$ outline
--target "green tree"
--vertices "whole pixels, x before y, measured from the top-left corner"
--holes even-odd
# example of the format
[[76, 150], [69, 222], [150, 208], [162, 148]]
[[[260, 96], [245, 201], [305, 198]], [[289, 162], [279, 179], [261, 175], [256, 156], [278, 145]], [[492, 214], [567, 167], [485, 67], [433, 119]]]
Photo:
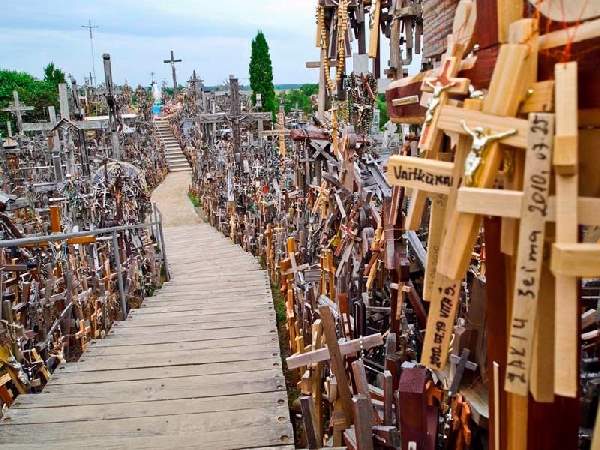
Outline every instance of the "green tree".
[[313, 113], [313, 107], [311, 97], [317, 93], [318, 89], [318, 85], [314, 84], [305, 84], [299, 88], [280, 93], [280, 98], [284, 105], [286, 113], [288, 113], [293, 109], [300, 109], [307, 114]]
[[[51, 63], [44, 70], [46, 79], [42, 80], [37, 79], [28, 73], [8, 70], [0, 70], [0, 109], [7, 107], [13, 100], [13, 91], [17, 91], [19, 95], [19, 100], [21, 104], [33, 106], [34, 110], [25, 114], [24, 119], [27, 121], [41, 121], [48, 120], [48, 116], [47, 107], [53, 105], [57, 110], [59, 105], [58, 96], [58, 87], [59, 82], [64, 82], [64, 72], [57, 68]], [[6, 122], [10, 120], [12, 122], [13, 128], [16, 132], [16, 121], [13, 115], [7, 112], [0, 112], [0, 131], [5, 137], [7, 132]]]
[[384, 94], [379, 94], [377, 98], [376, 105], [380, 112], [380, 130], [383, 130], [384, 125], [388, 122], [389, 119], [388, 110], [386, 99]]
[[44, 81], [52, 84], [58, 88], [58, 85], [66, 82], [65, 73], [60, 69], [56, 67], [52, 61], [44, 69]]
[[252, 91], [251, 101], [256, 105], [256, 94], [261, 93], [262, 110], [276, 113], [278, 109], [273, 82], [273, 69], [268, 44], [262, 31], [258, 31], [257, 35], [252, 42], [252, 49], [251, 58], [249, 66], [250, 84]]

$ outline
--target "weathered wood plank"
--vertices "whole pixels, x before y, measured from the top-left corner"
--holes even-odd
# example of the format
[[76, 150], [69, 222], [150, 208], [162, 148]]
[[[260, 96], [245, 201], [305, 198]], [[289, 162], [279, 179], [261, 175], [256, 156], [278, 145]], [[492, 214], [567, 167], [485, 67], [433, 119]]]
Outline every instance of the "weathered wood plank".
[[135, 334], [131, 336], [111, 335], [105, 339], [92, 341], [91, 345], [95, 347], [105, 347], [139, 345], [148, 345], [166, 343], [196, 341], [206, 341], [226, 339], [233, 339], [254, 336], [270, 336], [276, 338], [276, 334], [275, 326], [270, 324], [266, 324], [261, 326], [242, 326], [235, 328], [227, 328], [207, 330], [180, 330], [167, 333]]
[[193, 324], [220, 323], [241, 322], [248, 320], [263, 320], [267, 323], [274, 319], [274, 312], [267, 310], [265, 311], [249, 312], [222, 314], [211, 314], [179, 316], [174, 317], [169, 315], [162, 317], [147, 316], [135, 317], [130, 320], [117, 323], [119, 328], [127, 328], [145, 326], [160, 326], [168, 324]]
[[[278, 428], [280, 415], [279, 411], [258, 409], [246, 411], [228, 411], [214, 412], [210, 414], [183, 414], [174, 416], [131, 418], [127, 419], [84, 421], [64, 423], [59, 427], [53, 424], [36, 424], [36, 433], [22, 433], [22, 427], [15, 425], [6, 425], [1, 427], [0, 444], [5, 445], [29, 443], [33, 444], [44, 443], [49, 443], [81, 442], [101, 438], [108, 440], [125, 436], [129, 439], [143, 437], [167, 436], [180, 434], [183, 429], [186, 434], [193, 433], [217, 433], [223, 437], [233, 430], [244, 430], [250, 427], [260, 427], [256, 431], [259, 436], [267, 436], [272, 428]], [[177, 448], [169, 444], [166, 448]]]
[[84, 355], [78, 362], [66, 367], [65, 372], [77, 370], [82, 371], [105, 370], [114, 370], [147, 367], [158, 367], [178, 365], [204, 364], [214, 362], [229, 362], [233, 363], [237, 361], [274, 358], [280, 355], [259, 345], [257, 346], [227, 349], [208, 349], [191, 352], [187, 351], [170, 352], [166, 354], [162, 354], [155, 358], [151, 351], [145, 354], [115, 355], [109, 358], [88, 358]]
[[[75, 371], [62, 372], [61, 367], [54, 373], [52, 380], [52, 385], [98, 383], [158, 379], [167, 379], [180, 377], [197, 376], [216, 374], [238, 373], [258, 371], [270, 369], [281, 366], [280, 362], [270, 359], [262, 359], [264, 360], [238, 361], [233, 365], [229, 363], [209, 363], [200, 365], [170, 366], [163, 367], [158, 370], [155, 368], [143, 368], [108, 371], [89, 371], [85, 372]], [[18, 407], [18, 399], [16, 404]]]
[[160, 353], [182, 351], [193, 351], [209, 349], [228, 348], [256, 348], [261, 347], [268, 350], [279, 351], [279, 345], [276, 338], [271, 335], [262, 335], [243, 338], [237, 338], [186, 342], [170, 343], [162, 343], [154, 345], [120, 346], [115, 346], [97, 347], [91, 346], [85, 354], [85, 358], [96, 357], [105, 357], [115, 355], [123, 355], [149, 353], [155, 356]]
[[157, 326], [133, 327], [121, 327], [117, 330], [115, 329], [109, 332], [109, 335], [120, 335], [120, 336], [145, 333], [170, 333], [174, 331], [190, 331], [211, 330], [223, 328], [234, 328], [250, 326], [261, 326], [270, 322], [264, 319], [254, 319], [252, 320], [248, 320], [243, 323], [232, 323], [224, 322], [199, 324], [199, 323]]
[[105, 405], [87, 405], [50, 408], [35, 408], [17, 407], [9, 409], [0, 425], [0, 433], [4, 425], [12, 423], [24, 424], [61, 423], [75, 421], [84, 421], [107, 420], [141, 417], [166, 416], [172, 415], [208, 413], [223, 411], [281, 408], [284, 413], [287, 406], [287, 400], [286, 393], [282, 391], [273, 392], [246, 394], [234, 396], [223, 396], [187, 399], [163, 400], [148, 402], [138, 402], [128, 403], [125, 408], [122, 403], [117, 403]]
[[[140, 437], [128, 436], [99, 438], [76, 441], [39, 443], [29, 443], [23, 444], [11, 443], [10, 448], [14, 450], [55, 450], [77, 450], [86, 449], [121, 450], [125, 448], [129, 450], [139, 450], [151, 449], [162, 450], [166, 448], [189, 449], [223, 450], [245, 448], [269, 448], [280, 443], [288, 443], [293, 441], [291, 425], [287, 424], [281, 424], [267, 430], [262, 427], [248, 427], [242, 430], [230, 430], [223, 432], [180, 433], [176, 435], [159, 435], [151, 437]], [[290, 449], [289, 445], [281, 448]]]
[[124, 381], [117, 383], [111, 383], [56, 385], [47, 386], [41, 394], [26, 394], [18, 397], [20, 407], [51, 408], [62, 406], [95, 405], [118, 403], [145, 402], [174, 399], [213, 397], [254, 393], [280, 391], [285, 391], [285, 381], [278, 368], [263, 371], [235, 373], [148, 380]]

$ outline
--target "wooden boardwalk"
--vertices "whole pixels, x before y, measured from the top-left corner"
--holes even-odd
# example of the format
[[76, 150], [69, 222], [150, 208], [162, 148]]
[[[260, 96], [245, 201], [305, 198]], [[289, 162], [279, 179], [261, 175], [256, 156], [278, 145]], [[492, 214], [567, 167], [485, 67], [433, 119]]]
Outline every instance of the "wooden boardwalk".
[[289, 417], [285, 382], [282, 372], [274, 312], [266, 273], [260, 269], [255, 259], [206, 224], [195, 223], [165, 228], [165, 237], [172, 278], [154, 297], [145, 300], [141, 309], [131, 311], [127, 321], [116, 323], [106, 339], [93, 341], [79, 362], [61, 365], [41, 394], [20, 395], [0, 425], [0, 448], [80, 449], [87, 448], [118, 449], [183, 449], [293, 448], [293, 432]]

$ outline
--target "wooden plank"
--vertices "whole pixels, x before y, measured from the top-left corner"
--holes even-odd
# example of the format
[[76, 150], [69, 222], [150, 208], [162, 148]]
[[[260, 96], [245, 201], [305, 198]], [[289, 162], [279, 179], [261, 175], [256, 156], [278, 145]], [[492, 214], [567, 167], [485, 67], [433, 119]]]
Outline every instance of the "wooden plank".
[[276, 367], [281, 367], [280, 363], [271, 359], [263, 359], [259, 360], [237, 361], [233, 365], [229, 362], [223, 363], [208, 363], [200, 365], [166, 366], [157, 371], [155, 367], [106, 371], [71, 371], [65, 372], [62, 365], [54, 373], [51, 380], [51, 385], [81, 384], [90, 383], [104, 383], [156, 379], [166, 379], [191, 376], [200, 376], [205, 375], [250, 372], [272, 369]]
[[114, 436], [74, 441], [38, 443], [15, 444], [11, 443], [10, 448], [16, 450], [28, 449], [55, 450], [105, 449], [110, 450], [120, 450], [124, 448], [131, 450], [138, 450], [151, 449], [162, 450], [166, 448], [189, 449], [224, 450], [246, 448], [270, 448], [275, 445], [277, 449], [289, 449], [289, 446], [279, 447], [280, 444], [292, 442], [293, 433], [290, 424], [278, 424], [273, 427], [248, 426], [244, 429], [238, 429], [225, 431], [194, 432], [165, 435], [159, 435], [151, 437], [122, 436]]
[[276, 337], [276, 332], [275, 325], [262, 324], [258, 326], [244, 326], [229, 328], [220, 328], [208, 330], [177, 330], [165, 333], [155, 333], [126, 336], [111, 334], [105, 339], [91, 341], [90, 345], [94, 347], [107, 347], [161, 344], [181, 342], [218, 340], [225, 339], [235, 339], [253, 336], [267, 336]]
[[[461, 187], [458, 191], [456, 207], [458, 212], [472, 214], [516, 218], [520, 217], [522, 207], [523, 195], [522, 191], [477, 188], [465, 187]], [[580, 225], [596, 226], [600, 225], [600, 198], [584, 197], [578, 197], [577, 202], [577, 207], [578, 221]], [[548, 199], [546, 221], [550, 222], [554, 222], [556, 217], [556, 197], [551, 195]]]
[[318, 436], [318, 425], [316, 422], [314, 401], [311, 396], [300, 396], [300, 402], [308, 447], [310, 449], [317, 449], [321, 447]]
[[370, 410], [369, 400], [365, 395], [359, 394], [352, 399], [355, 418], [355, 433], [358, 450], [373, 450], [373, 443], [371, 411]]
[[370, 31], [369, 42], [369, 49], [368, 54], [370, 58], [375, 59], [378, 53], [380, 33], [380, 24], [381, 4], [381, 0], [375, 0], [375, 4], [373, 5], [374, 11], [372, 19], [372, 26]]
[[[366, 412], [370, 411], [371, 417], [370, 422], [374, 425], [378, 424], [379, 420], [378, 414], [374, 409], [369, 390], [369, 386], [364, 365], [362, 360], [358, 359], [351, 364], [354, 380], [358, 394], [361, 394], [365, 399], [368, 407]], [[356, 411], [356, 396], [353, 400]]]
[[[553, 163], [557, 174], [555, 178], [556, 202], [556, 235], [555, 244], [576, 243], [578, 239], [578, 217], [577, 213], [578, 181], [577, 169], [578, 159], [577, 136], [578, 132], [577, 117], [577, 62], [555, 65], [556, 111], [556, 126], [555, 149]], [[579, 381], [577, 376], [579, 337], [577, 331], [578, 316], [577, 277], [555, 274], [556, 309], [555, 316], [561, 319], [556, 321], [555, 334], [555, 357], [562, 362], [555, 365], [555, 393], [568, 397], [576, 397]]]
[[145, 352], [151, 352], [155, 355], [159, 353], [179, 351], [191, 351], [202, 350], [212, 348], [241, 348], [261, 346], [269, 350], [279, 350], [279, 345], [276, 338], [267, 334], [267, 335], [225, 339], [170, 343], [162, 343], [154, 345], [137, 345], [96, 347], [91, 345], [85, 354], [85, 358], [96, 357], [103, 357], [115, 355], [139, 354]]
[[449, 132], [464, 133], [465, 131], [461, 123], [463, 121], [472, 128], [474, 126], [481, 126], [494, 134], [502, 132], [511, 129], [517, 130], [517, 133], [502, 140], [502, 144], [524, 149], [527, 147], [528, 124], [526, 120], [509, 117], [503, 117], [492, 113], [487, 114], [477, 111], [471, 111], [464, 108], [448, 105], [442, 107], [438, 125], [442, 129]]
[[[366, 350], [376, 346], [383, 345], [383, 338], [380, 332], [372, 335], [350, 341], [340, 343], [338, 346], [342, 357], [343, 356], [358, 353], [361, 349], [361, 347]], [[286, 359], [288, 369], [292, 369], [310, 364], [316, 362], [330, 360], [330, 351], [326, 348], [322, 348], [317, 350], [299, 355], [294, 355]]]
[[118, 329], [125, 328], [129, 328], [155, 326], [159, 326], [171, 324], [195, 324], [202, 325], [208, 323], [216, 324], [217, 323], [225, 323], [250, 321], [260, 319], [267, 321], [274, 319], [274, 311], [268, 311], [249, 312], [222, 314], [210, 314], [179, 316], [166, 315], [163, 321], [160, 317], [150, 316], [135, 317], [130, 320], [117, 323]]
[[108, 334], [112, 336], [116, 336], [135, 335], [145, 333], [162, 333], [160, 334], [182, 331], [191, 331], [195, 330], [199, 331], [204, 330], [214, 330], [224, 328], [236, 328], [252, 326], [262, 326], [270, 321], [263, 319], [254, 319], [241, 323], [222, 322], [214, 323], [195, 323], [171, 325], [155, 326], [121, 327], [111, 330]]
[[116, 383], [96, 383], [60, 385], [50, 385], [40, 394], [26, 394], [19, 396], [19, 407], [51, 408], [62, 406], [94, 405], [137, 402], [147, 402], [158, 400], [211, 397], [228, 395], [280, 391], [285, 391], [285, 381], [278, 367], [271, 370], [199, 376], [180, 377], [171, 379], [163, 379], [124, 381]]
[[560, 243], [556, 242], [553, 247], [551, 263], [551, 269], [555, 275], [574, 277], [586, 277], [590, 278], [600, 276], [600, 244], [592, 243]]
[[[196, 304], [192, 301], [187, 304], [177, 304], [171, 305], [167, 302], [163, 305], [158, 304], [154, 305], [143, 305], [138, 309], [134, 309], [130, 310], [130, 317], [134, 316], [138, 318], [146, 316], [181, 313], [197, 314], [201, 315], [205, 312], [226, 313], [231, 311], [231, 307], [229, 303], [221, 302], [215, 302], [203, 304]], [[271, 298], [259, 297], [259, 301], [255, 302], [241, 303], [235, 302], [236, 306], [236, 311], [240, 312], [247, 311], [270, 310], [273, 308], [273, 303]]]
[[454, 164], [452, 163], [415, 157], [394, 155], [389, 158], [387, 165], [386, 177], [390, 185], [395, 186], [403, 186], [409, 188], [422, 190], [426, 192], [430, 192], [444, 194], [448, 194], [453, 182], [452, 175]]
[[550, 403], [554, 402], [554, 372], [555, 356], [553, 351], [554, 347], [555, 309], [554, 307], [555, 301], [554, 297], [555, 293], [554, 278], [546, 262], [542, 268], [540, 291], [540, 300], [538, 306], [538, 313], [535, 328], [534, 342], [532, 352], [532, 361], [530, 377], [530, 390], [536, 402], [543, 402]]
[[121, 403], [94, 405], [67, 406], [52, 408], [10, 408], [0, 424], [0, 432], [6, 424], [14, 423], [18, 425], [80, 421], [108, 420], [141, 417], [166, 416], [184, 414], [194, 414], [224, 411], [259, 409], [287, 408], [287, 397], [285, 391], [275, 391], [229, 396], [221, 396], [186, 399], [163, 400], [148, 402], [135, 402], [127, 403], [126, 407]]
[[529, 391], [529, 372], [531, 367], [534, 330], [536, 320], [538, 298], [542, 268], [545, 231], [548, 212], [547, 208], [550, 189], [551, 164], [554, 129], [554, 115], [544, 113], [532, 113], [529, 117], [529, 145], [526, 153], [522, 207], [520, 217], [518, 250], [516, 258], [516, 271], [512, 301], [512, 315], [510, 323], [505, 389], [515, 394], [527, 396]]
[[[254, 432], [263, 438], [270, 433], [270, 429], [282, 429], [278, 418], [283, 416], [276, 410], [249, 410], [245, 411], [222, 411], [209, 414], [187, 414], [159, 417], [146, 417], [100, 421], [86, 421], [63, 423], [58, 427], [54, 424], [36, 424], [35, 428], [36, 432], [24, 433], [23, 427], [15, 425], [6, 425], [1, 427], [0, 444], [9, 446], [15, 443], [23, 444], [60, 443], [81, 441], [81, 448], [85, 448], [83, 442], [99, 438], [104, 438], [108, 440], [125, 436], [129, 439], [142, 437], [175, 436], [186, 430], [186, 435], [196, 433], [218, 433], [222, 439], [228, 434], [235, 430], [245, 430], [254, 428]], [[165, 448], [178, 448], [168, 444]], [[270, 441], [266, 443], [273, 444], [277, 442]], [[248, 440], [253, 439], [247, 435]], [[206, 442], [203, 438], [200, 442]]]
[[178, 365], [204, 364], [211, 362], [233, 362], [245, 360], [270, 359], [278, 357], [279, 353], [265, 348], [260, 345], [248, 347], [221, 349], [212, 349], [198, 350], [193, 352], [183, 351], [170, 352], [155, 359], [151, 357], [152, 353], [148, 350], [147, 354], [114, 355], [109, 358], [92, 358], [88, 359], [85, 355], [77, 362], [66, 368], [64, 372], [74, 371], [115, 370], [148, 367], [160, 367]]
[[434, 195], [431, 199], [431, 207], [428, 238], [427, 249], [427, 259], [424, 276], [423, 285], [423, 300], [428, 302], [433, 294], [433, 292], [440, 247], [441, 245], [444, 227], [444, 222], [446, 214], [446, 207], [447, 197], [439, 195]]
[[333, 315], [329, 306], [319, 306], [319, 313], [322, 321], [324, 334], [329, 352], [330, 365], [331, 369], [337, 380], [337, 388], [347, 427], [353, 423], [353, 415], [352, 394], [350, 390], [349, 381], [346, 374], [344, 361], [337, 340], [335, 323]]

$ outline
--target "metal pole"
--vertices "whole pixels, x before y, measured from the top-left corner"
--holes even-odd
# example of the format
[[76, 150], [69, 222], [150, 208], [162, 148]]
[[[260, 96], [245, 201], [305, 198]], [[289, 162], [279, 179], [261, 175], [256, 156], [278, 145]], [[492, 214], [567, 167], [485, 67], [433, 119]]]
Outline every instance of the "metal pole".
[[152, 203], [152, 211], [151, 222], [155, 224], [152, 228], [152, 231], [155, 242], [158, 242], [159, 237], [158, 228], [158, 218], [157, 207], [156, 202]]
[[155, 223], [146, 223], [148, 224], [124, 225], [114, 227], [91, 230], [67, 233], [58, 233], [50, 235], [44, 235], [8, 240], [0, 240], [0, 248], [20, 247], [29, 244], [33, 244], [41, 242], [60, 241], [75, 237], [80, 237], [93, 235], [96, 236], [103, 234], [109, 234], [126, 230], [131, 230], [151, 227]]
[[123, 320], [125, 320], [127, 316], [127, 306], [123, 283], [122, 272], [121, 267], [120, 252], [118, 244], [117, 236], [116, 232], [112, 232], [112, 237], [113, 249], [115, 253], [115, 261], [117, 272], [117, 276], [119, 291], [121, 300], [123, 315]]
[[159, 220], [158, 222], [161, 245], [161, 251], [163, 258], [163, 262], [165, 269], [166, 281], [170, 281], [171, 277], [167, 258], [166, 247], [164, 237], [162, 223], [162, 214], [157, 207], [157, 211], [159, 216]]

